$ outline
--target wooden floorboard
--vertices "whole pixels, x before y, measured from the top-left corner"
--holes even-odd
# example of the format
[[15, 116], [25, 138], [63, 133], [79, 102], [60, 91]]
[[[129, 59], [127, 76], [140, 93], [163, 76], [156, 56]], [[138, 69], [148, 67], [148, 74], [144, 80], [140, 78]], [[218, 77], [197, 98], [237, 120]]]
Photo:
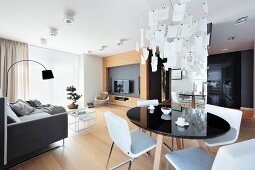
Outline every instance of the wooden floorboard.
[[[107, 129], [103, 114], [105, 111], [109, 110], [122, 117], [127, 120], [126, 113], [128, 108], [117, 106], [111, 106], [110, 109], [108, 107], [104, 107], [96, 108], [98, 115], [97, 124], [96, 129], [92, 129], [90, 133], [86, 135], [79, 133], [74, 132], [73, 130], [69, 129], [69, 137], [65, 140], [65, 144], [64, 146], [48, 152], [34, 158], [30, 160], [20, 164], [12, 168], [14, 170], [82, 170], [101, 170], [105, 169], [108, 154], [111, 146], [111, 141]], [[254, 118], [244, 118], [242, 121], [240, 135], [238, 141], [241, 141], [253, 138], [255, 138], [255, 122]], [[148, 170], [152, 169], [155, 150], [151, 152], [150, 156], [147, 155], [143, 155], [134, 161], [132, 165], [132, 169], [137, 170]], [[109, 166], [111, 167], [122, 162], [129, 158], [121, 152], [117, 147], [114, 147], [112, 155]], [[165, 169], [166, 163], [164, 156], [167, 152], [171, 152], [165, 147], [163, 147], [162, 150], [161, 169]], [[185, 140], [185, 148], [188, 147], [198, 146], [197, 141], [193, 140]], [[171, 138], [167, 137], [164, 137], [164, 141], [170, 145], [171, 145]], [[131, 130], [137, 127], [128, 121]], [[212, 151], [214, 154], [218, 151], [215, 147]], [[127, 169], [127, 165], [126, 165], [118, 169]], [[62, 141], [58, 143], [62, 146]], [[157, 137], [154, 134], [153, 137]]]

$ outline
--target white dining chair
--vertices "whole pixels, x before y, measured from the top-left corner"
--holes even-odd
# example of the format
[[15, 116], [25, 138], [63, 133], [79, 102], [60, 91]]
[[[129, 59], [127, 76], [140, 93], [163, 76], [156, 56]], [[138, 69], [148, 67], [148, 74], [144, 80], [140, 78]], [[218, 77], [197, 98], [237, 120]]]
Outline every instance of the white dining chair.
[[186, 107], [191, 108], [191, 100], [180, 100], [178, 97], [177, 92], [173, 91], [171, 93], [172, 97], [171, 95], [172, 99], [172, 102], [179, 105], [183, 107]]
[[238, 110], [221, 107], [212, 105], [206, 104], [205, 109], [205, 111], [213, 114], [222, 118], [227, 121], [230, 125], [230, 130], [226, 133], [225, 134], [218, 137], [213, 138], [204, 140], [206, 146], [211, 147], [219, 146], [224, 145], [235, 143], [238, 138], [240, 130], [240, 126], [242, 117], [242, 111]]
[[156, 141], [152, 138], [139, 130], [129, 131], [129, 129], [127, 121], [109, 111], [104, 113], [105, 118], [109, 134], [113, 142], [110, 151], [107, 162], [106, 169], [108, 166], [114, 144], [116, 144], [130, 159], [127, 160], [120, 164], [115, 166], [110, 169], [115, 169], [127, 163], [129, 163], [129, 168], [127, 169], [131, 169], [131, 165], [133, 160], [138, 157], [147, 152], [153, 149], [156, 145]]
[[151, 105], [156, 106], [160, 105], [159, 104], [159, 101], [156, 99], [152, 99], [154, 100], [138, 100], [137, 102], [137, 106], [140, 107], [146, 107]]
[[199, 147], [190, 148], [169, 153], [165, 155], [168, 162], [170, 162], [173, 167], [178, 170], [223, 170], [221, 169], [228, 170], [249, 170], [254, 169], [254, 165], [253, 161], [255, 156], [255, 139], [251, 139], [243, 142], [232, 144], [233, 145], [222, 146], [217, 153], [215, 158], [211, 155]]

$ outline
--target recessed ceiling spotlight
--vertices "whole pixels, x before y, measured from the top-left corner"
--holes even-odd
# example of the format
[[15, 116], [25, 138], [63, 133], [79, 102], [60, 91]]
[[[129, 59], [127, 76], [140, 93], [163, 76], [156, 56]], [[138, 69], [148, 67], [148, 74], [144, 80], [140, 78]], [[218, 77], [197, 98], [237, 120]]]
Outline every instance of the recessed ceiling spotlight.
[[47, 40], [45, 38], [41, 38], [40, 41], [40, 42], [42, 45], [46, 45], [47, 44]]
[[235, 23], [237, 25], [244, 23], [245, 23], [248, 18], [248, 16], [243, 17], [239, 18], [238, 18]]
[[232, 36], [228, 38], [228, 41], [232, 41], [236, 39], [236, 36]]
[[74, 18], [75, 12], [71, 10], [67, 10], [69, 11], [65, 12], [65, 16], [63, 20], [66, 24], [73, 24], [74, 22]]
[[106, 49], [105, 48], [108, 46], [100, 46], [102, 47], [98, 50], [102, 51]]
[[123, 44], [123, 40], [121, 39], [116, 41], [116, 45], [121, 46]]
[[224, 49], [221, 50], [223, 51], [228, 51], [229, 49], [228, 48], [224, 48]]
[[58, 35], [58, 30], [55, 28], [50, 28], [50, 36], [55, 37]]

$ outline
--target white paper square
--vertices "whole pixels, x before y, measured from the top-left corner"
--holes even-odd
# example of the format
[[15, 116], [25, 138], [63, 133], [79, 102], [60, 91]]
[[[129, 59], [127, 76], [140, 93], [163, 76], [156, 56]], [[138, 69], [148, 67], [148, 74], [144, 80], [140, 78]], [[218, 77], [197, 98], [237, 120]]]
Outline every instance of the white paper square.
[[193, 18], [193, 16], [189, 15], [185, 15], [184, 19], [182, 23], [185, 24], [190, 25], [188, 26], [192, 26]]
[[164, 40], [164, 32], [160, 30], [156, 32], [155, 35], [155, 42], [156, 46], [158, 46], [162, 44]]
[[149, 14], [149, 26], [157, 25], [158, 21], [158, 16], [159, 12], [157, 8], [156, 10], [150, 11]]
[[177, 25], [172, 25], [174, 26], [169, 25], [168, 27], [167, 36], [169, 38], [173, 38], [177, 37], [178, 29], [179, 26]]
[[208, 14], [208, 3], [206, 2], [204, 2], [203, 6], [203, 10], [205, 14]]
[[149, 53], [146, 47], [144, 48], [143, 49], [143, 56], [146, 61], [148, 58]]
[[180, 24], [177, 36], [179, 38], [189, 37], [192, 33], [191, 27], [185, 24], [181, 25]]
[[207, 34], [207, 19], [203, 17], [199, 20], [199, 28], [202, 32], [206, 32]]
[[158, 16], [159, 21], [161, 21], [168, 20], [169, 16], [169, 7], [164, 7], [160, 9], [159, 10], [159, 18]]
[[190, 2], [192, 0], [179, 0], [179, 3], [182, 3], [180, 4]]
[[204, 39], [204, 43], [203, 46], [209, 46], [210, 44], [210, 34], [206, 35]]
[[183, 39], [175, 39], [174, 41], [176, 44], [176, 52], [179, 53], [182, 51], [183, 45]]
[[175, 4], [174, 6], [173, 17], [172, 21], [173, 19], [173, 22], [179, 22], [183, 21], [185, 14], [186, 4], [184, 3], [182, 4]]

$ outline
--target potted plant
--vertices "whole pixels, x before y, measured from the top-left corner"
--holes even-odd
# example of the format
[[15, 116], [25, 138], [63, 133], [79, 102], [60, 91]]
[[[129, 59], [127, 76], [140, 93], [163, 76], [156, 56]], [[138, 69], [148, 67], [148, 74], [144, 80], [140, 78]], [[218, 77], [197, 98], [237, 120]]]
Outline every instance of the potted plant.
[[69, 109], [77, 109], [79, 105], [75, 103], [81, 98], [82, 95], [80, 95], [75, 92], [76, 90], [77, 89], [73, 86], [70, 86], [66, 88], [67, 93], [68, 91], [67, 95], [68, 95], [67, 99], [72, 100], [72, 103], [69, 105], [68, 106]]

